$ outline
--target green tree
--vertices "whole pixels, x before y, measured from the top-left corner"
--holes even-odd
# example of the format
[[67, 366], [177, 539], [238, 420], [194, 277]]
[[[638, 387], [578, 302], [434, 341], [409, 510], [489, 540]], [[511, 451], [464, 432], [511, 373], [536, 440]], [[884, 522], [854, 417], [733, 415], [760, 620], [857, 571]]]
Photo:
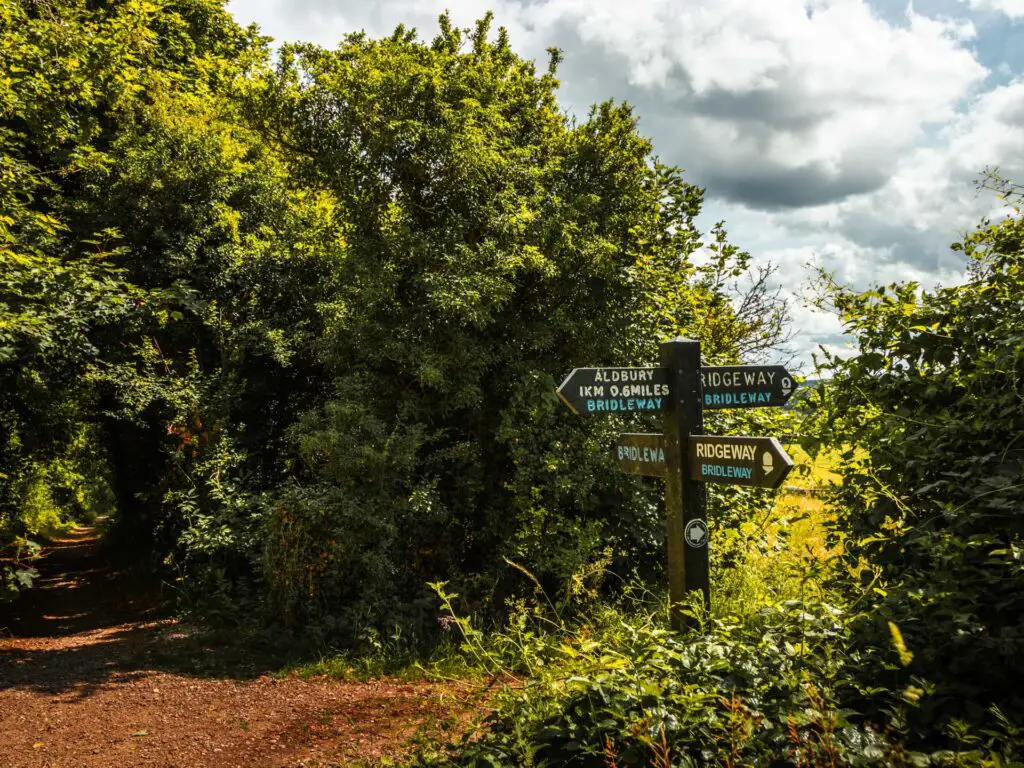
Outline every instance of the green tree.
[[[26, 533], [45, 533], [69, 519], [111, 511], [115, 487], [134, 467], [124, 465], [115, 473], [107, 463], [110, 416], [136, 416], [159, 396], [152, 375], [155, 355], [141, 342], [180, 320], [196, 297], [180, 279], [153, 280], [126, 267], [153, 255], [156, 243], [126, 243], [125, 232], [136, 224], [129, 211], [113, 209], [113, 199], [97, 193], [120, 174], [120, 144], [136, 136], [142, 116], [178, 98], [195, 100], [214, 92], [239, 65], [235, 60], [256, 39], [233, 24], [218, 3], [202, 0], [156, 3], [132, 1], [102, 6], [76, 0], [49, 2], [5, 2], [0, 9], [0, 131], [0, 509], [0, 550], [13, 538], [21, 551]], [[27, 582], [25, 569], [17, 569], [6, 582], [6, 595]], [[123, 455], [147, 452], [144, 445], [134, 444]]]
[[654, 487], [614, 473], [608, 448], [623, 424], [574, 418], [553, 395], [558, 379], [575, 365], [652, 363], [658, 340], [686, 332], [704, 340], [707, 359], [731, 362], [779, 342], [784, 311], [759, 282], [750, 295], [769, 311], [741, 319], [729, 285], [749, 269], [749, 256], [728, 244], [724, 230], [717, 228], [708, 263], [699, 267], [692, 256], [702, 244], [694, 223], [703, 192], [657, 161], [629, 106], [603, 103], [576, 126], [556, 104], [555, 55], [546, 74], [512, 53], [504, 29], [490, 42], [488, 15], [472, 30], [458, 30], [443, 16], [440, 35], [428, 45], [400, 26], [387, 40], [351, 34], [335, 52], [308, 45], [284, 46], [278, 64], [254, 80], [246, 97], [250, 117], [308, 187], [330, 194], [341, 216], [338, 296], [322, 342], [322, 358], [334, 392], [292, 429], [296, 477], [274, 499], [267, 522], [266, 571], [276, 607], [294, 621], [314, 618], [350, 634], [367, 625], [422, 624], [434, 604], [424, 585], [431, 578], [452, 578], [480, 605], [498, 609], [522, 579], [502, 558], [525, 564], [553, 592], [609, 546], [622, 558], [618, 564], [657, 573], [663, 550], [660, 499]]

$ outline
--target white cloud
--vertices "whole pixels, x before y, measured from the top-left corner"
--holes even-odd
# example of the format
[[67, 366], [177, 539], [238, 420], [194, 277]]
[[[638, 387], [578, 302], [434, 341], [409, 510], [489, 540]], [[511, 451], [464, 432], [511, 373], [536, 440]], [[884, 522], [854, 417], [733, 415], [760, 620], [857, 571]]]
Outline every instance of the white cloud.
[[836, 213], [837, 229], [852, 240], [891, 248], [895, 261], [909, 269], [923, 270], [946, 278], [956, 259], [947, 248], [960, 231], [974, 226], [981, 216], [997, 215], [1000, 203], [992, 194], [978, 191], [974, 183], [983, 167], [999, 165], [1009, 178], [1024, 179], [1024, 79], [1019, 79], [980, 95], [969, 103], [963, 112], [945, 126], [930, 144], [918, 147], [901, 158], [887, 184], [874, 194], [854, 197], [840, 203]]
[[563, 72], [567, 97], [579, 111], [613, 94], [637, 103], [644, 130], [654, 135], [660, 153], [681, 164], [713, 194], [760, 207], [803, 206], [875, 189], [884, 184], [900, 154], [920, 139], [928, 125], [949, 121], [960, 101], [989, 74], [966, 45], [976, 33], [970, 22], [932, 19], [908, 10], [904, 25], [894, 25], [879, 17], [864, 0], [777, 0], [766, 4], [743, 0], [635, 0], [626, 4], [618, 0], [379, 0], [373, 4], [347, 0], [232, 0], [229, 7], [241, 20], [258, 19], [276, 37], [304, 37], [332, 45], [344, 32], [364, 27], [381, 35], [402, 21], [432, 35], [438, 14], [449, 7], [457, 24], [468, 25], [494, 7], [497, 23], [510, 27], [513, 43], [528, 56], [542, 56], [547, 45], [561, 45], [567, 54]]
[[[714, 218], [724, 218], [734, 238], [761, 260], [778, 264], [778, 283], [795, 295], [809, 275], [804, 265], [816, 264], [831, 272], [839, 282], [858, 289], [901, 281], [915, 281], [927, 288], [961, 282], [967, 265], [963, 256], [950, 250], [948, 246], [985, 217], [996, 219], [1009, 213], [992, 193], [978, 190], [974, 183], [984, 166], [999, 166], [1007, 178], [1024, 180], [1024, 79], [1019, 79], [977, 96], [927, 144], [907, 151], [893, 169], [891, 177], [880, 190], [829, 204], [780, 212], [759, 211], [736, 205], [715, 205]], [[796, 306], [794, 321], [805, 362], [817, 344], [841, 344], [841, 330], [829, 316]]]
[[843, 334], [843, 327], [838, 317], [834, 314], [813, 308], [802, 302], [795, 302], [792, 307], [794, 325], [797, 331], [792, 344], [799, 352], [798, 363], [790, 369], [801, 375], [813, 377], [821, 374], [814, 367], [811, 357], [812, 353], [817, 353], [817, 358], [822, 359], [819, 349], [823, 348], [833, 354], [848, 356], [854, 349], [851, 343]]
[[970, 9], [981, 11], [991, 11], [1003, 13], [1012, 19], [1017, 19], [1024, 18], [1024, 0], [969, 0]]
[[875, 14], [863, 0], [779, 0], [769, 4], [735, 0], [695, 0], [684, 4], [669, 0], [623, 3], [618, 0], [550, 0], [520, 7], [519, 18], [563, 41], [571, 73], [574, 56], [584, 56], [586, 68], [600, 67], [605, 74], [592, 98], [602, 98], [612, 86], [641, 106], [642, 126], [655, 135], [659, 151], [678, 159], [716, 194], [761, 207], [804, 205], [820, 199], [836, 199], [882, 186], [899, 154], [920, 138], [929, 124], [941, 124], [954, 116], [957, 104], [989, 74], [966, 45], [976, 33], [970, 22], [931, 19], [908, 11], [905, 25], [892, 25]]

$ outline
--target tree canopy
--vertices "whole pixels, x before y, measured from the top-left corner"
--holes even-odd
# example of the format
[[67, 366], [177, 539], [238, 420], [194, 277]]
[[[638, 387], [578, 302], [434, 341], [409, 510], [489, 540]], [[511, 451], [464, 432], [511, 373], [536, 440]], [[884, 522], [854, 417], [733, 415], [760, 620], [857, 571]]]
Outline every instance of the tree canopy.
[[[785, 309], [756, 272], [744, 304], [733, 300], [751, 259], [717, 226], [705, 247], [695, 225], [704, 192], [658, 161], [629, 106], [606, 101], [577, 123], [557, 103], [556, 54], [543, 72], [513, 52], [505, 30], [492, 31], [490, 14], [465, 31], [442, 16], [440, 35], [428, 43], [402, 27], [383, 40], [352, 33], [334, 50], [290, 44], [271, 59], [266, 40], [235, 25], [217, 2], [16, 4], [8, 9], [5, 49], [16, 74], [5, 95], [7, 195], [17, 220], [9, 224], [3, 299], [6, 391], [6, 537], [44, 529], [27, 509], [46, 500], [50, 526], [73, 516], [117, 509], [112, 535], [184, 574], [187, 588], [201, 598], [236, 605], [248, 595], [279, 619], [353, 637], [368, 627], [428, 626], [429, 579], [454, 578], [479, 602], [499, 611], [518, 581], [505, 558], [527, 566], [552, 587], [611, 547], [625, 565], [658, 572], [662, 535], [656, 496], [649, 485], [609, 472], [608, 424], [580, 424], [559, 408], [553, 392], [559, 377], [576, 365], [651, 363], [659, 340], [683, 333], [703, 339], [706, 358], [729, 363], [774, 347], [784, 332]], [[70, 503], [57, 492], [87, 476], [93, 497]]]

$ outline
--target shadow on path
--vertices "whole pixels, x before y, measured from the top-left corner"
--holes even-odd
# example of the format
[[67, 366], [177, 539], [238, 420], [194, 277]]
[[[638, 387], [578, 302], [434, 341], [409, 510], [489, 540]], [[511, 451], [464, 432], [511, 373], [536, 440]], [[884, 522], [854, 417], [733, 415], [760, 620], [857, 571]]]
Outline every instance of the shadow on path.
[[280, 677], [263, 674], [282, 667], [281, 654], [236, 633], [220, 641], [169, 618], [156, 580], [118, 571], [103, 559], [95, 529], [80, 528], [45, 548], [37, 584], [0, 615], [0, 682], [0, 765], [4, 768], [51, 768], [58, 765], [85, 768], [118, 768], [147, 765], [156, 768], [292, 768], [319, 765], [371, 765], [410, 752], [409, 739], [421, 729], [437, 729], [453, 715], [466, 721], [478, 708], [475, 694], [468, 699], [457, 685], [380, 679], [356, 682], [325, 678]]
[[79, 526], [66, 536], [48, 544], [36, 566], [40, 573], [34, 588], [25, 591], [13, 604], [0, 605], [0, 691], [18, 688], [54, 695], [66, 692], [85, 697], [107, 683], [124, 683], [158, 670], [202, 677], [251, 678], [279, 667], [282, 661], [251, 645], [241, 648], [238, 643], [219, 643], [193, 629], [180, 625], [168, 616], [168, 601], [162, 598], [158, 581], [113, 568], [103, 557], [96, 528]]
[[31, 638], [59, 638], [108, 627], [123, 622], [140, 620], [155, 610], [159, 602], [152, 588], [142, 590], [139, 581], [117, 571], [102, 557], [98, 533], [95, 527], [75, 527], [67, 536], [51, 541], [44, 549], [44, 556], [34, 564], [40, 574], [33, 587], [25, 591], [11, 606], [0, 606], [0, 637]]

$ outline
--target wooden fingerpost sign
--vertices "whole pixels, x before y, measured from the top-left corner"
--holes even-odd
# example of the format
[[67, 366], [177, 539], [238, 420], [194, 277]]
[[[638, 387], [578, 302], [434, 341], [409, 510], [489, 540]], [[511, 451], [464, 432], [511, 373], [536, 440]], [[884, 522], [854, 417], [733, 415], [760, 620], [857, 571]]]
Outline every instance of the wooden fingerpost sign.
[[710, 607], [706, 483], [710, 482], [778, 489], [794, 464], [776, 438], [704, 436], [703, 409], [764, 407], [785, 405], [796, 388], [795, 380], [783, 366], [735, 366], [701, 367], [699, 341], [677, 338], [660, 344], [660, 366], [636, 368], [575, 368], [556, 391], [559, 397], [577, 415], [609, 415], [655, 411], [663, 415], [663, 434], [623, 433], [616, 444], [616, 459], [619, 469], [629, 474], [659, 477], [665, 480], [666, 536], [672, 626], [680, 631], [690, 623], [681, 609], [688, 591], [701, 591], [705, 605]]

